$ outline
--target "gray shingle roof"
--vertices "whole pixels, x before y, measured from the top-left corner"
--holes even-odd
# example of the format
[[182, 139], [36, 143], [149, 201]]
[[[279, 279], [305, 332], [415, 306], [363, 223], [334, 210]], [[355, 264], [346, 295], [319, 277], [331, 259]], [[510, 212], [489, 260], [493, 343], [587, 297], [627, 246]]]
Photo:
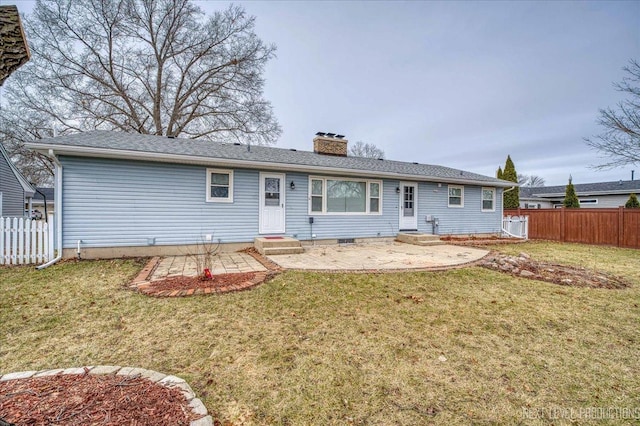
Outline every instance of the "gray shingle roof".
[[286, 171], [286, 165], [307, 166], [311, 169], [333, 168], [348, 171], [361, 171], [366, 175], [387, 174], [409, 175], [424, 179], [433, 178], [438, 180], [455, 182], [466, 181], [505, 187], [512, 186], [512, 183], [474, 173], [446, 167], [434, 165], [354, 157], [341, 157], [317, 154], [313, 152], [261, 146], [251, 146], [249, 151], [248, 146], [231, 143], [223, 143], [192, 139], [170, 138], [162, 136], [106, 131], [91, 131], [35, 141], [27, 145], [34, 149], [45, 149], [51, 146], [69, 147], [69, 152], [76, 148], [92, 148], [123, 151], [134, 153], [151, 153], [172, 155], [177, 158], [181, 156], [198, 157], [204, 160], [234, 160], [249, 164], [253, 162], [262, 163], [282, 164]]
[[[640, 193], [640, 180], [626, 181], [621, 181], [588, 183], [582, 184], [574, 184], [577, 195], [587, 196], [592, 194], [621, 193]], [[557, 186], [537, 187], [520, 187], [520, 198], [543, 197], [565, 197], [566, 184]]]
[[35, 201], [40, 200], [38, 201], [43, 201], [43, 197], [41, 193], [45, 195], [46, 197], [47, 202], [51, 202], [54, 201], [54, 197], [55, 193], [54, 188], [46, 187], [38, 187], [37, 189], [39, 192], [34, 193], [33, 200]]

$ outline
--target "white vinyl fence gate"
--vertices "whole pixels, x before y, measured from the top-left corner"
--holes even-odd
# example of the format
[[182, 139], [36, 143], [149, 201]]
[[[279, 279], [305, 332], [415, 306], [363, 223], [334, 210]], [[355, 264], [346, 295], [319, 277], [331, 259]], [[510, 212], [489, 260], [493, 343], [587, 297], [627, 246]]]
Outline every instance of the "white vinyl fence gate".
[[528, 216], [507, 216], [503, 217], [502, 226], [502, 232], [508, 236], [525, 239], [528, 239]]
[[38, 264], [47, 262], [53, 258], [53, 252], [54, 248], [53, 239], [53, 226], [42, 220], [37, 221], [23, 218], [4, 218], [0, 217], [0, 265]]

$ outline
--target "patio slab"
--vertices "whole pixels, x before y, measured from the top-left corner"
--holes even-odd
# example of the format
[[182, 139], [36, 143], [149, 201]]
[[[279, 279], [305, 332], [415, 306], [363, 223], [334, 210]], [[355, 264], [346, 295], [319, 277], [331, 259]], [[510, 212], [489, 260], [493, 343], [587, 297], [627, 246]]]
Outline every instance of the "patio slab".
[[471, 263], [479, 260], [488, 254], [488, 250], [471, 247], [464, 247], [444, 244], [436, 246], [418, 246], [396, 242], [390, 243], [380, 243], [345, 245], [327, 245], [311, 247], [305, 247], [305, 252], [301, 254], [285, 255], [270, 255], [266, 257], [285, 269], [334, 271], [367, 271], [421, 269], [445, 269]]

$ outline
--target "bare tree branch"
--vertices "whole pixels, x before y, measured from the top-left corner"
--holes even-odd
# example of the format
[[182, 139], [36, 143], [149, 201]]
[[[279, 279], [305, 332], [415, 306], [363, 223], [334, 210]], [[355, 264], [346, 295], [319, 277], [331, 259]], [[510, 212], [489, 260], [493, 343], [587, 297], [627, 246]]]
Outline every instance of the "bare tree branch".
[[[32, 60], [15, 73], [5, 86], [0, 125], [17, 155], [27, 156], [18, 146], [32, 137], [48, 136], [54, 123], [59, 133], [101, 129], [151, 134], [206, 138], [210, 140], [230, 140], [265, 145], [274, 144], [281, 133], [270, 103], [263, 98], [264, 68], [275, 55], [275, 46], [265, 44], [254, 32], [255, 18], [247, 15], [242, 7], [232, 5], [209, 16], [190, 0], [43, 0], [37, 2], [32, 14], [24, 20], [32, 52]], [[46, 128], [48, 132], [29, 130], [30, 122]]]
[[377, 158], [375, 159], [385, 158], [385, 154], [384, 151], [373, 144], [363, 142], [359, 140], [349, 147], [349, 155], [354, 157]]
[[546, 181], [543, 177], [536, 175], [532, 175], [518, 174], [517, 176], [518, 182], [520, 186], [533, 187], [540, 187], [545, 186]]
[[628, 75], [623, 78], [622, 82], [613, 84], [616, 90], [630, 94], [629, 98], [618, 103], [617, 109], [609, 108], [601, 109], [598, 123], [605, 129], [602, 133], [591, 138], [585, 138], [586, 144], [610, 160], [592, 167], [599, 169], [608, 169], [631, 164], [640, 164], [640, 63], [636, 60], [630, 60], [629, 65], [623, 68]]

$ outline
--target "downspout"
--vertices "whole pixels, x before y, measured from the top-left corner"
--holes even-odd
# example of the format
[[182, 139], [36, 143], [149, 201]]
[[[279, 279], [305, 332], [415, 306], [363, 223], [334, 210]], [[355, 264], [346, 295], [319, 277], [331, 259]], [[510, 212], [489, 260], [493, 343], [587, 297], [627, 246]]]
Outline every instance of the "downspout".
[[55, 155], [53, 150], [49, 148], [48, 155], [55, 165], [54, 172], [55, 179], [54, 192], [55, 228], [57, 241], [57, 248], [58, 252], [55, 258], [35, 268], [39, 270], [46, 268], [58, 262], [62, 257], [62, 212], [63, 214], [62, 205], [62, 180], [63, 168], [57, 157]]
[[[40, 191], [34, 186], [36, 192], [43, 196], [44, 204], [44, 214], [45, 222], [48, 222], [48, 217], [47, 200], [46, 195], [42, 192]], [[30, 212], [31, 210], [31, 199], [30, 201]]]

